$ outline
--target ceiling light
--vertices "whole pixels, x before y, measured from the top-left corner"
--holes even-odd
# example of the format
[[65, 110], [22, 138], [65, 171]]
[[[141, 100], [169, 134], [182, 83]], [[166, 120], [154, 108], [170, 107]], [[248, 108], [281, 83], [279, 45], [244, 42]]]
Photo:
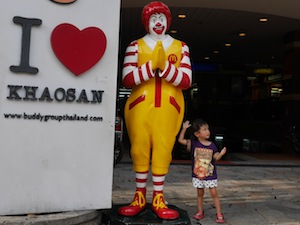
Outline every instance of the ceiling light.
[[204, 57], [205, 60], [209, 60], [211, 58], [207, 56]]
[[182, 19], [186, 18], [186, 15], [184, 14], [180, 14], [179, 13], [178, 18]]
[[220, 52], [218, 50], [214, 50], [213, 52], [214, 54], [218, 54]]
[[231, 43], [226, 43], [225, 46], [227, 47], [231, 47]]
[[170, 33], [175, 34], [177, 33], [177, 30], [170, 30]]
[[246, 33], [245, 32], [241, 32], [240, 34], [239, 32], [239, 37], [245, 37], [246, 35]]
[[268, 18], [264, 17], [263, 17], [258, 20], [261, 22], [267, 22], [268, 20]]

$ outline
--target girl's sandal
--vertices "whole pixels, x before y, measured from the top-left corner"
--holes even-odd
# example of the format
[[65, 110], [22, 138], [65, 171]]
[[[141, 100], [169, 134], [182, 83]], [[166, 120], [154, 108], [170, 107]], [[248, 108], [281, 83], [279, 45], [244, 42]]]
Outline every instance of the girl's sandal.
[[192, 217], [198, 220], [200, 220], [204, 218], [204, 212], [200, 213], [199, 212], [197, 213]]
[[222, 214], [217, 214], [216, 217], [216, 223], [224, 223], [225, 222], [224, 217], [224, 215]]

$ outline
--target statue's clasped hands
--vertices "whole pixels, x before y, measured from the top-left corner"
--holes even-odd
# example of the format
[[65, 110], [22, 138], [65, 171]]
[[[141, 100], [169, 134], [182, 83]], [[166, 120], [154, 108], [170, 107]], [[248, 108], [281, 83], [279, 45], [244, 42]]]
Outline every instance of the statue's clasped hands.
[[152, 70], [160, 69], [158, 70], [163, 71], [165, 69], [166, 59], [166, 55], [161, 41], [159, 41], [157, 42], [152, 54], [152, 63], [151, 61]]

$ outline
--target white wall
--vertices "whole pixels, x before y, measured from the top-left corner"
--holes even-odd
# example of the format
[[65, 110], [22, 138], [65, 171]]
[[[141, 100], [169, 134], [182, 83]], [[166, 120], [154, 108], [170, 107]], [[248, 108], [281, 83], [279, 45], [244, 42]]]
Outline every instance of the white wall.
[[[78, 0], [71, 4], [64, 5], [55, 3], [49, 0], [1, 0], [0, 5], [0, 41], [1, 45], [0, 58], [0, 197], [0, 215], [6, 215], [106, 208], [111, 208], [111, 196], [113, 165], [113, 147], [118, 51], [120, 0]], [[92, 27], [102, 30], [106, 36], [107, 44], [103, 57], [90, 69], [77, 76], [64, 66], [54, 53], [51, 43], [51, 35], [56, 26], [65, 23], [69, 23], [81, 30]], [[31, 28], [31, 36], [29, 62], [30, 66], [38, 68], [39, 72], [35, 74], [24, 72], [17, 73], [9, 69], [11, 65], [20, 65], [22, 37], [22, 26], [13, 22], [15, 16], [19, 17], [40, 19], [42, 24]], [[87, 100], [92, 100], [92, 90], [103, 91], [102, 101], [95, 103], [82, 103], [55, 100], [54, 93], [58, 88], [66, 89], [76, 89], [73, 96], [77, 99], [84, 88]], [[24, 86], [37, 87], [35, 95], [37, 100], [17, 100], [15, 94], [7, 85], [22, 86], [16, 93], [22, 98], [26, 97]], [[40, 101], [39, 99], [47, 86], [53, 101]], [[85, 120], [69, 120], [73, 116], [80, 116]], [[57, 99], [63, 99], [62, 92], [58, 91]], [[86, 45], [88, 41], [84, 41], [80, 44]], [[91, 56], [81, 56], [85, 59]], [[21, 118], [11, 118], [17, 115]], [[28, 96], [33, 99], [33, 94]]]

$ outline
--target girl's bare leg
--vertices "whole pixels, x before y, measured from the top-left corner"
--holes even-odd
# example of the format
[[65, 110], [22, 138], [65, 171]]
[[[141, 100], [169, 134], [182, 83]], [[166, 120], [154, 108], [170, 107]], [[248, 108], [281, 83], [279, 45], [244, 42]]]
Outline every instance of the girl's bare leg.
[[204, 192], [204, 188], [197, 188], [197, 199], [198, 213], [201, 213], [202, 215], [203, 211], [203, 200]]
[[219, 215], [222, 214], [221, 206], [220, 201], [218, 195], [218, 193], [217, 188], [210, 188], [209, 191], [210, 189], [210, 193], [214, 203], [216, 209], [216, 213]]

